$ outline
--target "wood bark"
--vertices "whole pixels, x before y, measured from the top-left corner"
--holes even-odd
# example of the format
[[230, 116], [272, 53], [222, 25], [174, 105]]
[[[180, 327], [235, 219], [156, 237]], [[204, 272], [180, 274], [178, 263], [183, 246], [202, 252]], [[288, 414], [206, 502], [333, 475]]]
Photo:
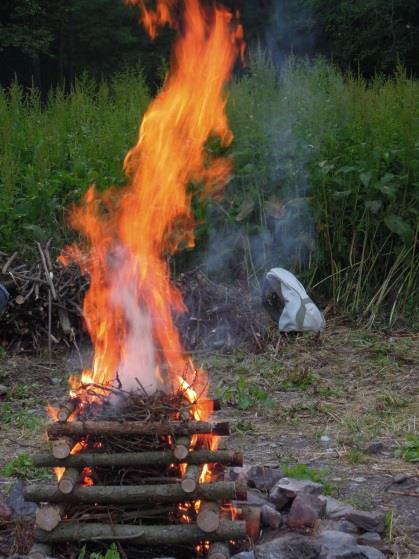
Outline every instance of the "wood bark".
[[183, 478], [181, 482], [181, 487], [185, 493], [190, 493], [194, 492], [197, 488], [199, 483], [199, 479], [202, 468], [198, 465], [189, 465], [187, 468]]
[[200, 484], [193, 493], [185, 493], [179, 484], [136, 486], [78, 486], [68, 495], [61, 493], [56, 486], [38, 485], [32, 485], [27, 487], [24, 492], [25, 499], [29, 501], [56, 503], [87, 503], [110, 504], [120, 504], [152, 502], [163, 503], [187, 501], [201, 499], [213, 501], [224, 500], [246, 500], [247, 492], [246, 486], [240, 482], [216, 482], [205, 484]]
[[78, 398], [74, 398], [70, 400], [67, 403], [60, 407], [60, 408], [57, 414], [57, 418], [59, 422], [65, 423], [71, 415], [75, 410], [78, 404]]
[[58, 483], [58, 489], [64, 494], [70, 494], [74, 489], [78, 483], [80, 476], [79, 470], [75, 468], [67, 468]]
[[220, 542], [216, 542], [212, 544], [209, 547], [207, 559], [230, 559], [230, 552], [228, 544]]
[[218, 504], [214, 502], [203, 502], [200, 509], [198, 514], [196, 523], [199, 528], [206, 533], [211, 533], [218, 529], [220, 522], [220, 510]]
[[211, 434], [221, 436], [226, 436], [230, 434], [229, 428], [229, 424], [225, 422], [214, 424], [207, 422], [198, 422], [194, 421], [182, 422], [169, 422], [159, 423], [151, 422], [147, 423], [136, 421], [126, 421], [122, 422], [112, 421], [97, 421], [89, 420], [87, 421], [77, 421], [66, 423], [57, 422], [49, 426], [47, 431], [49, 436], [53, 438], [66, 435], [75, 436], [81, 436], [89, 434], [94, 435], [119, 435], [123, 436], [132, 435], [181, 435], [204, 434]]
[[68, 522], [61, 524], [51, 532], [46, 532], [39, 529], [35, 531], [35, 537], [38, 542], [45, 543], [54, 543], [72, 541], [80, 542], [93, 540], [110, 541], [115, 541], [119, 539], [137, 544], [153, 545], [160, 544], [175, 544], [196, 543], [202, 540], [214, 541], [240, 540], [246, 538], [246, 526], [244, 521], [223, 521], [217, 530], [211, 533], [206, 533], [200, 530], [197, 525], [191, 524], [147, 526]]
[[42, 454], [31, 457], [34, 465], [40, 467], [74, 467], [79, 468], [101, 466], [107, 467], [122, 466], [137, 466], [158, 464], [162, 465], [180, 462], [181, 463], [194, 464], [217, 463], [232, 466], [243, 466], [243, 456], [240, 451], [224, 450], [213, 451], [209, 450], [200, 450], [188, 452], [184, 458], [178, 458], [175, 454], [175, 449], [172, 451], [152, 451], [140, 452], [107, 454], [103, 453], [87, 453], [76, 454], [64, 459], [58, 459], [49, 454]]

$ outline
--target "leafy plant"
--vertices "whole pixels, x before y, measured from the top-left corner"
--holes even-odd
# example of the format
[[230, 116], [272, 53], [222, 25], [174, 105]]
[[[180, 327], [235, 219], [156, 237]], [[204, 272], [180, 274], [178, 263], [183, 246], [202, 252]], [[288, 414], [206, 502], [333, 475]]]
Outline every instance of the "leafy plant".
[[35, 467], [30, 457], [26, 454], [22, 453], [2, 467], [0, 471], [1, 474], [8, 477], [16, 476], [25, 479], [44, 479], [49, 477], [49, 472], [45, 469]]
[[297, 464], [293, 466], [289, 466], [288, 464], [282, 464], [282, 469], [285, 476], [293, 478], [300, 480], [310, 480], [322, 484], [324, 489], [324, 494], [330, 495], [333, 491], [333, 486], [328, 482], [326, 478], [328, 474], [327, 470], [323, 469], [322, 470], [318, 470], [311, 468], [304, 464]]
[[413, 434], [407, 434], [403, 446], [399, 449], [396, 450], [396, 456], [402, 458], [408, 462], [419, 462], [419, 435]]
[[37, 416], [27, 410], [23, 409], [16, 409], [9, 404], [4, 402], [0, 410], [0, 422], [6, 424], [10, 424], [19, 428], [34, 429], [38, 427], [42, 424], [42, 420]]
[[83, 547], [80, 552], [77, 559], [122, 559], [119, 553], [115, 543], [112, 544], [105, 554], [94, 552], [87, 555], [86, 546]]
[[231, 405], [241, 410], [247, 410], [262, 405], [267, 406], [271, 406], [274, 402], [268, 397], [268, 393], [257, 385], [251, 384], [242, 376], [240, 376], [235, 386], [228, 387], [221, 395], [222, 403]]

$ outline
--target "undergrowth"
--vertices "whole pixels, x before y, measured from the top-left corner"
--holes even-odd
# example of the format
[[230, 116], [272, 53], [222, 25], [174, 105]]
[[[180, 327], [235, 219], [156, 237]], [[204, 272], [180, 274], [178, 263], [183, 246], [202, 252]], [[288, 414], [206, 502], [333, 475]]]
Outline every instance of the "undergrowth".
[[[307, 62], [293, 60], [279, 73], [262, 51], [253, 51], [245, 72], [229, 85], [228, 112], [235, 139], [226, 153], [234, 158], [235, 170], [223, 202], [193, 202], [198, 224], [198, 251], [206, 249], [206, 263], [221, 276], [229, 280], [239, 275], [256, 285], [269, 267], [281, 265], [297, 273], [314, 294], [339, 306], [371, 326], [384, 316], [390, 326], [399, 319], [414, 316], [417, 305], [418, 254], [419, 142], [419, 84], [400, 68], [393, 78], [376, 77], [368, 82], [357, 76], [346, 76], [323, 60]], [[135, 140], [139, 121], [150, 99], [140, 71], [126, 71], [110, 81], [97, 84], [85, 76], [78, 80], [69, 95], [57, 88], [44, 103], [35, 89], [24, 93], [18, 85], [0, 91], [0, 227], [1, 250], [11, 252], [23, 244], [52, 237], [59, 247], [71, 236], [65, 225], [66, 208], [78, 200], [92, 182], [100, 189], [125, 183], [121, 162]], [[222, 151], [217, 142], [211, 142], [208, 149]]]

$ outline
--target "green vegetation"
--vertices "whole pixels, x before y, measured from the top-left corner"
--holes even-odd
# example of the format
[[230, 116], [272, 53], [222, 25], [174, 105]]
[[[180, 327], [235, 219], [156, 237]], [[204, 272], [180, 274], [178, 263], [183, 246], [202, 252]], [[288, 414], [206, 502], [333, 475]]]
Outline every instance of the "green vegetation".
[[104, 554], [100, 553], [93, 553], [87, 554], [86, 546], [83, 547], [78, 556], [78, 559], [122, 559], [119, 553], [115, 543], [113, 543], [108, 550]]
[[[369, 83], [360, 77], [346, 76], [322, 59], [313, 64], [291, 60], [280, 76], [262, 51], [252, 51], [247, 72], [231, 84], [228, 111], [235, 138], [228, 152], [235, 159], [235, 175], [228, 187], [224, 204], [193, 205], [202, 224], [197, 250], [205, 248], [217, 234], [233, 240], [223, 245], [223, 271], [226, 278], [238, 273], [255, 283], [269, 266], [280, 263], [298, 273], [315, 294], [332, 302], [370, 325], [385, 315], [390, 326], [400, 318], [414, 315], [417, 302], [413, 290], [418, 278], [419, 258], [416, 248], [418, 240], [419, 144], [419, 84], [400, 69], [393, 78], [374, 77]], [[125, 153], [135, 141], [138, 123], [150, 99], [141, 71], [127, 71], [100, 85], [83, 76], [67, 95], [60, 89], [51, 92], [45, 105], [34, 88], [25, 95], [19, 85], [0, 91], [0, 133], [4, 140], [0, 147], [0, 234], [2, 248], [12, 252], [17, 246], [52, 236], [59, 247], [71, 236], [65, 225], [66, 208], [80, 197], [90, 183], [101, 188], [124, 183], [122, 164]]]
[[48, 469], [38, 468], [34, 466], [30, 457], [23, 453], [6, 464], [0, 470], [1, 475], [9, 477], [15, 476], [27, 480], [40, 479], [44, 479], [49, 477]]
[[413, 434], [406, 435], [404, 443], [402, 447], [396, 451], [396, 455], [402, 458], [408, 462], [419, 462], [419, 435]]
[[4, 425], [6, 424], [11, 425], [18, 428], [27, 429], [34, 429], [38, 427], [42, 424], [42, 419], [41, 419], [31, 411], [23, 408], [16, 408], [8, 403], [4, 403], [1, 408], [0, 413], [0, 423]]
[[229, 404], [241, 410], [246, 410], [263, 405], [264, 406], [269, 406], [273, 404], [272, 400], [269, 400], [268, 393], [255, 384], [249, 382], [242, 376], [240, 376], [237, 382], [232, 386], [230, 386], [221, 393], [220, 394], [221, 399], [224, 404]]
[[329, 495], [333, 492], [333, 488], [331, 484], [327, 482], [328, 471], [324, 469], [319, 470], [309, 467], [304, 464], [297, 464], [294, 466], [288, 466], [286, 463], [281, 466], [285, 476], [300, 480], [310, 480], [322, 484], [324, 488], [324, 494]]

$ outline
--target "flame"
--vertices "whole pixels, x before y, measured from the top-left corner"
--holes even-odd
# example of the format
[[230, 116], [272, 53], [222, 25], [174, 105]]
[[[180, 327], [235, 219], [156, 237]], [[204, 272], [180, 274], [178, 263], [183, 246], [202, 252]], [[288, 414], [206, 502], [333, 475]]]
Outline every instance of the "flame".
[[167, 256], [184, 247], [192, 247], [194, 243], [194, 222], [191, 207], [192, 190], [205, 197], [219, 195], [231, 172], [231, 160], [215, 156], [206, 148], [209, 138], [217, 137], [222, 146], [228, 146], [233, 137], [228, 125], [225, 111], [226, 99], [224, 88], [243, 45], [242, 28], [228, 10], [221, 7], [204, 7], [200, 0], [185, 0], [180, 11], [175, 0], [157, 0], [155, 10], [148, 9], [144, 0], [126, 0], [140, 8], [140, 17], [151, 37], [155, 36], [158, 26], [168, 24], [180, 30], [173, 52], [171, 68], [161, 91], [150, 105], [142, 121], [137, 143], [127, 154], [123, 165], [129, 182], [123, 189], [110, 189], [101, 195], [92, 185], [88, 190], [81, 205], [72, 209], [69, 223], [86, 238], [86, 245], [67, 247], [61, 257], [61, 263], [77, 262], [90, 279], [90, 287], [84, 301], [84, 314], [87, 328], [94, 346], [93, 367], [82, 375], [95, 385], [109, 386], [118, 376], [126, 390], [134, 387], [135, 377], [139, 377], [145, 388], [153, 392], [163, 382], [168, 389], [175, 390], [177, 375], [182, 372], [184, 378], [192, 379], [196, 371], [185, 354], [171, 315], [184, 309], [180, 293], [170, 282]]

